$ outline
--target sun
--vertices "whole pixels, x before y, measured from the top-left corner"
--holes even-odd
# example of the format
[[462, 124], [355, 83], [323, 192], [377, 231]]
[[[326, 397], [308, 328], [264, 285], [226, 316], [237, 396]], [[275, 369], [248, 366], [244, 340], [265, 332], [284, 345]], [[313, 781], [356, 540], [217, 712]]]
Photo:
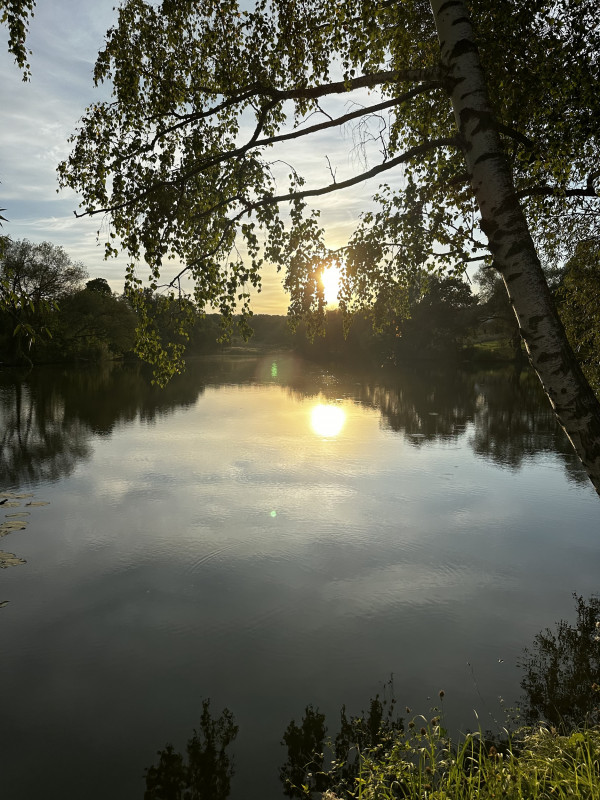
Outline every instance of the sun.
[[344, 426], [346, 415], [344, 411], [339, 406], [319, 404], [312, 409], [311, 414], [311, 427], [316, 434], [323, 437], [334, 437], [338, 435]]
[[324, 297], [327, 304], [334, 305], [338, 302], [339, 296], [341, 277], [341, 273], [339, 267], [335, 266], [329, 266], [324, 268], [321, 274], [321, 279], [324, 290]]

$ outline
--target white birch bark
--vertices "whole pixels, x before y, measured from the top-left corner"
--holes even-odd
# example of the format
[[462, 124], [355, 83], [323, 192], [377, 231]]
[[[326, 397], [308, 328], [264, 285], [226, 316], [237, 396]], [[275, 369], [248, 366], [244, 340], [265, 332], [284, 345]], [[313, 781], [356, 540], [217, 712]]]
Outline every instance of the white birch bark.
[[496, 126], [468, 12], [463, 0], [430, 0], [440, 43], [442, 64], [447, 73], [447, 83], [473, 189], [481, 214], [481, 225], [496, 266], [501, 273], [532, 365], [540, 379], [557, 417], [585, 468], [596, 490], [600, 495], [600, 405], [579, 366], [557, 314], [524, 214], [516, 197], [511, 173]]

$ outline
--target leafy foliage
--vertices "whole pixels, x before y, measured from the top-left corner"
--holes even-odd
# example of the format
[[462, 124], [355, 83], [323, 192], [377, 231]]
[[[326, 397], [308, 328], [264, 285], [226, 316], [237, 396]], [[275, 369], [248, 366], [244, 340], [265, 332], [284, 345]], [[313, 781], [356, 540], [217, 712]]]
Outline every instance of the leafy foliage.
[[[121, 247], [129, 254], [128, 284], [139, 287], [138, 263], [146, 262], [151, 288], [157, 287], [168, 258], [182, 266], [170, 285], [179, 293], [185, 273], [194, 279], [193, 298], [200, 308], [211, 306], [230, 318], [236, 308], [249, 313], [249, 287], [259, 287], [263, 258], [284, 268], [294, 316], [323, 316], [324, 298], [318, 275], [324, 264], [337, 262], [345, 272], [341, 307], [348, 312], [367, 306], [400, 311], [407, 277], [420, 270], [462, 270], [470, 259], [485, 257], [485, 247], [439, 62], [439, 47], [429, 4], [420, 0], [400, 4], [360, 0], [258, 0], [249, 11], [233, 0], [218, 0], [151, 3], [126, 0], [99, 56], [94, 73], [96, 82], [112, 83], [113, 100], [90, 105], [74, 138], [72, 155], [59, 166], [61, 183], [82, 193], [81, 214], [108, 214], [112, 225], [105, 249], [110, 256]], [[597, 91], [600, 38], [592, 0], [482, 2], [469, 2], [501, 132], [512, 161], [517, 192], [526, 206], [529, 222], [548, 265], [571, 251], [584, 230], [598, 225], [596, 185], [600, 101]], [[284, 147], [302, 136], [307, 139], [353, 124], [364, 154], [364, 170], [347, 180], [309, 188]], [[378, 210], [365, 212], [346, 248], [330, 250], [317, 211], [306, 206], [310, 200], [392, 172], [397, 176], [374, 195]], [[325, 110], [324, 101], [344, 94], [355, 103], [346, 114]], [[140, 350], [159, 360], [164, 357], [146, 326]]]
[[26, 39], [29, 21], [34, 16], [35, 0], [0, 0], [0, 22], [6, 25], [9, 33], [8, 50], [15, 57], [15, 61], [22, 72], [24, 81], [29, 80], [30, 75], [29, 52], [26, 46]]
[[574, 255], [567, 263], [558, 290], [559, 311], [572, 346], [576, 353], [589, 381], [598, 394], [600, 390], [600, 239], [589, 239], [578, 244]]
[[48, 242], [34, 244], [27, 240], [7, 242], [0, 260], [0, 310], [11, 322], [17, 356], [29, 361], [28, 351], [37, 338], [49, 335], [48, 318], [52, 310], [57, 308], [59, 301], [65, 296], [79, 287], [86, 274], [83, 264], [71, 260], [63, 249]]
[[520, 361], [522, 355], [521, 346], [521, 340], [518, 322], [510, 305], [505, 286], [499, 273], [491, 266], [479, 268], [474, 277], [479, 286], [479, 297], [482, 304], [480, 323], [483, 329], [500, 335], [508, 339], [513, 349], [517, 361]]
[[23, 240], [8, 242], [4, 255], [0, 260], [0, 345], [3, 360], [29, 363], [80, 359], [91, 360], [124, 355], [134, 350], [137, 319], [132, 309], [125, 299], [116, 297], [104, 278], [90, 279], [82, 289], [82, 282], [88, 276], [82, 263], [72, 261], [64, 249], [47, 242], [36, 244]]
[[73, 262], [63, 248], [47, 242], [34, 244], [26, 240], [10, 242], [0, 262], [1, 275], [11, 294], [22, 301], [35, 304], [55, 302], [74, 289], [79, 287], [84, 278], [87, 277], [86, 270], [80, 262]]
[[[502, 0], [491, 9], [487, 0], [407, 0], [401, 4], [359, 0], [259, 0], [247, 11], [234, 0], [191, 2], [126, 0], [96, 62], [95, 81], [112, 83], [113, 99], [91, 105], [81, 122], [70, 157], [59, 166], [60, 183], [82, 193], [81, 215], [108, 215], [106, 254], [123, 249], [129, 255], [126, 290], [134, 304], [144, 294], [137, 266], [144, 259], [152, 292], [156, 290], [168, 260], [176, 261], [168, 286], [178, 298], [185, 294], [184, 276], [193, 278], [192, 300], [200, 310], [219, 310], [228, 321], [238, 307], [246, 321], [251, 287], [259, 288], [263, 259], [284, 268], [292, 316], [322, 322], [324, 311], [323, 267], [336, 266], [343, 279], [339, 303], [343, 313], [404, 305], [410, 277], [423, 272], [458, 274], [473, 260], [492, 261], [503, 276], [532, 363], [596, 490], [600, 493], [600, 404], [585, 378], [560, 323], [537, 250], [549, 265], [574, 248], [583, 231], [597, 237], [598, 213], [599, 37], [594, 0]], [[330, 163], [321, 185], [311, 186], [289, 156], [290, 144], [301, 137], [306, 141], [354, 124], [362, 168], [339, 182]], [[346, 245], [332, 250], [311, 199], [338, 192], [386, 174], [395, 181], [380, 186], [374, 198], [378, 210], [367, 210]], [[160, 382], [182, 367], [182, 344], [164, 347], [142, 307], [138, 353], [158, 364]], [[355, 105], [342, 114], [333, 98], [345, 97]], [[485, 67], [490, 75], [491, 100], [485, 80]]]
[[[119, 356], [133, 352], [135, 345], [135, 334], [137, 320], [133, 311], [124, 299], [114, 296], [105, 279], [97, 279], [88, 282], [85, 289], [73, 293], [63, 298], [57, 311], [50, 316], [46, 325], [52, 337], [36, 344], [34, 349], [37, 360], [56, 361], [80, 359], [97, 361], [105, 357]], [[107, 293], [104, 288], [98, 289], [92, 287], [103, 284], [109, 289]]]
[[392, 346], [392, 353], [396, 359], [408, 356], [423, 358], [434, 356], [456, 357], [469, 334], [475, 327], [476, 320], [473, 311], [476, 301], [467, 282], [458, 276], [439, 277], [435, 275], [421, 275], [416, 275], [409, 287], [409, 306], [404, 320], [400, 315], [392, 319], [392, 327], [396, 327], [396, 334]]
[[102, 278], [97, 278], [86, 282], [86, 289], [90, 291], [94, 291], [104, 295], [108, 296], [112, 295], [112, 291], [106, 279]]
[[489, 744], [479, 735], [468, 735], [454, 743], [437, 725], [427, 725], [405, 737], [398, 737], [392, 746], [382, 750], [368, 751], [361, 756], [361, 772], [354, 790], [324, 793], [323, 800], [337, 800], [355, 798], [362, 800], [385, 800], [434, 798], [438, 800], [493, 800], [500, 797], [510, 800], [549, 800], [553, 798], [596, 798], [600, 789], [600, 774], [597, 767], [600, 754], [600, 731], [593, 728], [562, 735], [544, 726], [523, 732], [514, 742], [508, 741], [501, 751]]

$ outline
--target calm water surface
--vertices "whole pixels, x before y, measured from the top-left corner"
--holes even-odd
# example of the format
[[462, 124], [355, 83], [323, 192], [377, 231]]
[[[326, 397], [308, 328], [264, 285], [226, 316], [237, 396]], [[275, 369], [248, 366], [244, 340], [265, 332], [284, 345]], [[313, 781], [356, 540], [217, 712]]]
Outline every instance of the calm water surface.
[[587, 596], [600, 590], [600, 502], [579, 467], [531, 375], [506, 371], [465, 374], [404, 370], [366, 375], [313, 367], [283, 354], [262, 359], [233, 357], [193, 362], [187, 374], [163, 391], [151, 388], [139, 367], [37, 371], [19, 379], [14, 373], [0, 373], [0, 490], [32, 494], [1, 510], [0, 521], [22, 518], [28, 526], [1, 539], [0, 548], [27, 562], [0, 571], [0, 676], [3, 685], [0, 721], [0, 795], [8, 800], [75, 798], [126, 800], [143, 797], [143, 772], [167, 741], [181, 749], [198, 723], [204, 697], [216, 712], [227, 706], [241, 726], [235, 749], [234, 800], [282, 797], [276, 773], [286, 757], [280, 741], [287, 724], [311, 702], [330, 715], [332, 733], [341, 704], [357, 714], [392, 675], [397, 701], [426, 714], [443, 687], [448, 723], [458, 728], [476, 727], [475, 708], [484, 727], [493, 727], [520, 694], [518, 658], [539, 630], [573, 614], [572, 591]]

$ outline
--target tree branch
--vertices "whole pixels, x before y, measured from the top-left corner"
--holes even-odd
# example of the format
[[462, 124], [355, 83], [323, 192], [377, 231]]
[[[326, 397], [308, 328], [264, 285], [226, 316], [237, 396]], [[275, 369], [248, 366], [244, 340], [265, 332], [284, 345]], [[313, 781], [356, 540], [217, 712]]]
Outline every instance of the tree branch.
[[[241, 89], [238, 93], [207, 109], [183, 115], [171, 112], [178, 122], [161, 130], [157, 131], [151, 143], [133, 155], [153, 150], [159, 140], [173, 132], [196, 122], [216, 115], [228, 109], [259, 97], [269, 98], [271, 102], [262, 108], [261, 114], [266, 117], [266, 113], [279, 103], [291, 100], [314, 100], [330, 95], [348, 93], [360, 88], [373, 88], [384, 83], [400, 83], [405, 82], [418, 83], [425, 82], [442, 88], [442, 73], [439, 67], [419, 69], [411, 69], [396, 71], [382, 71], [343, 81], [332, 82], [318, 86], [283, 90], [257, 83], [251, 86]], [[217, 93], [207, 87], [203, 89], [208, 95]]]
[[559, 186], [553, 186], [545, 185], [526, 188], [516, 191], [517, 198], [521, 198], [535, 196], [577, 197], [599, 197], [598, 193], [588, 179], [588, 185], [584, 188], [565, 189]]
[[[277, 103], [293, 100], [311, 100], [334, 94], [345, 94], [360, 88], [373, 88], [385, 83], [402, 83], [441, 82], [443, 76], [440, 66], [426, 68], [398, 70], [384, 70], [341, 81], [337, 81], [311, 87], [297, 87], [289, 89], [279, 89], [258, 82], [242, 89], [236, 94], [229, 97], [211, 108], [180, 116], [180, 122], [171, 128], [165, 129], [165, 133], [192, 122], [215, 115], [233, 106], [261, 96]], [[198, 89], [209, 94], [222, 94], [214, 88], [207, 87]]]
[[390, 100], [351, 112], [336, 118], [331, 118], [324, 122], [313, 125], [306, 128], [298, 128], [288, 133], [258, 139], [263, 122], [259, 122], [250, 140], [245, 144], [233, 150], [225, 152], [206, 160], [190, 171], [172, 181], [172, 183], [178, 183], [182, 180], [187, 180], [205, 169], [227, 160], [241, 157], [254, 148], [265, 147], [307, 136], [335, 127], [339, 127], [361, 117], [370, 115], [393, 107], [409, 100], [421, 94], [442, 87], [438, 84], [428, 83], [407, 92]]
[[500, 122], [496, 122], [496, 127], [499, 133], [503, 134], [519, 142], [529, 149], [533, 149], [535, 145], [534, 141], [515, 129]]
[[[245, 215], [259, 208], [288, 201], [302, 200], [308, 197], [320, 196], [350, 187], [376, 176], [432, 149], [443, 147], [451, 147], [460, 148], [458, 137], [443, 137], [420, 144], [410, 149], [401, 155], [347, 180], [316, 189], [293, 192], [277, 196], [268, 196], [256, 201], [247, 203], [243, 209], [234, 216], [226, 221], [219, 243], [209, 253], [205, 254], [205, 258], [210, 258], [216, 255], [231, 228]], [[198, 216], [197, 220], [211, 215], [220, 208], [241, 199], [237, 196], [228, 200], [225, 200]], [[172, 287], [184, 274], [201, 261], [195, 260], [183, 268], [168, 285]]]
[[170, 180], [159, 182], [127, 202], [90, 211], [74, 212], [76, 218], [87, 217], [116, 211], [136, 203], [151, 195], [156, 190], [167, 186], [182, 184], [204, 170], [228, 160], [239, 159], [252, 149], [269, 146], [307, 136], [335, 127], [339, 127], [358, 118], [388, 109], [407, 101], [423, 93], [442, 87], [437, 83], [428, 83], [413, 89], [395, 98], [364, 108], [343, 115], [305, 128], [298, 128], [288, 133], [259, 139], [260, 133], [265, 120], [267, 111], [263, 109], [255, 129], [249, 141], [245, 144], [237, 148], [214, 156], [201, 161], [194, 167]]
[[[376, 176], [429, 151], [441, 147], [450, 147], [461, 148], [457, 135], [452, 137], [443, 137], [423, 143], [410, 149], [404, 153], [369, 170], [346, 180], [315, 189], [310, 189], [278, 195], [266, 195], [262, 199], [248, 203], [242, 211], [234, 217], [235, 220], [239, 219], [245, 214], [263, 207], [289, 201], [302, 200], [309, 197], [317, 197], [350, 187]], [[236, 196], [222, 201], [198, 216], [197, 219], [201, 219], [211, 215], [218, 209], [242, 198]]]

